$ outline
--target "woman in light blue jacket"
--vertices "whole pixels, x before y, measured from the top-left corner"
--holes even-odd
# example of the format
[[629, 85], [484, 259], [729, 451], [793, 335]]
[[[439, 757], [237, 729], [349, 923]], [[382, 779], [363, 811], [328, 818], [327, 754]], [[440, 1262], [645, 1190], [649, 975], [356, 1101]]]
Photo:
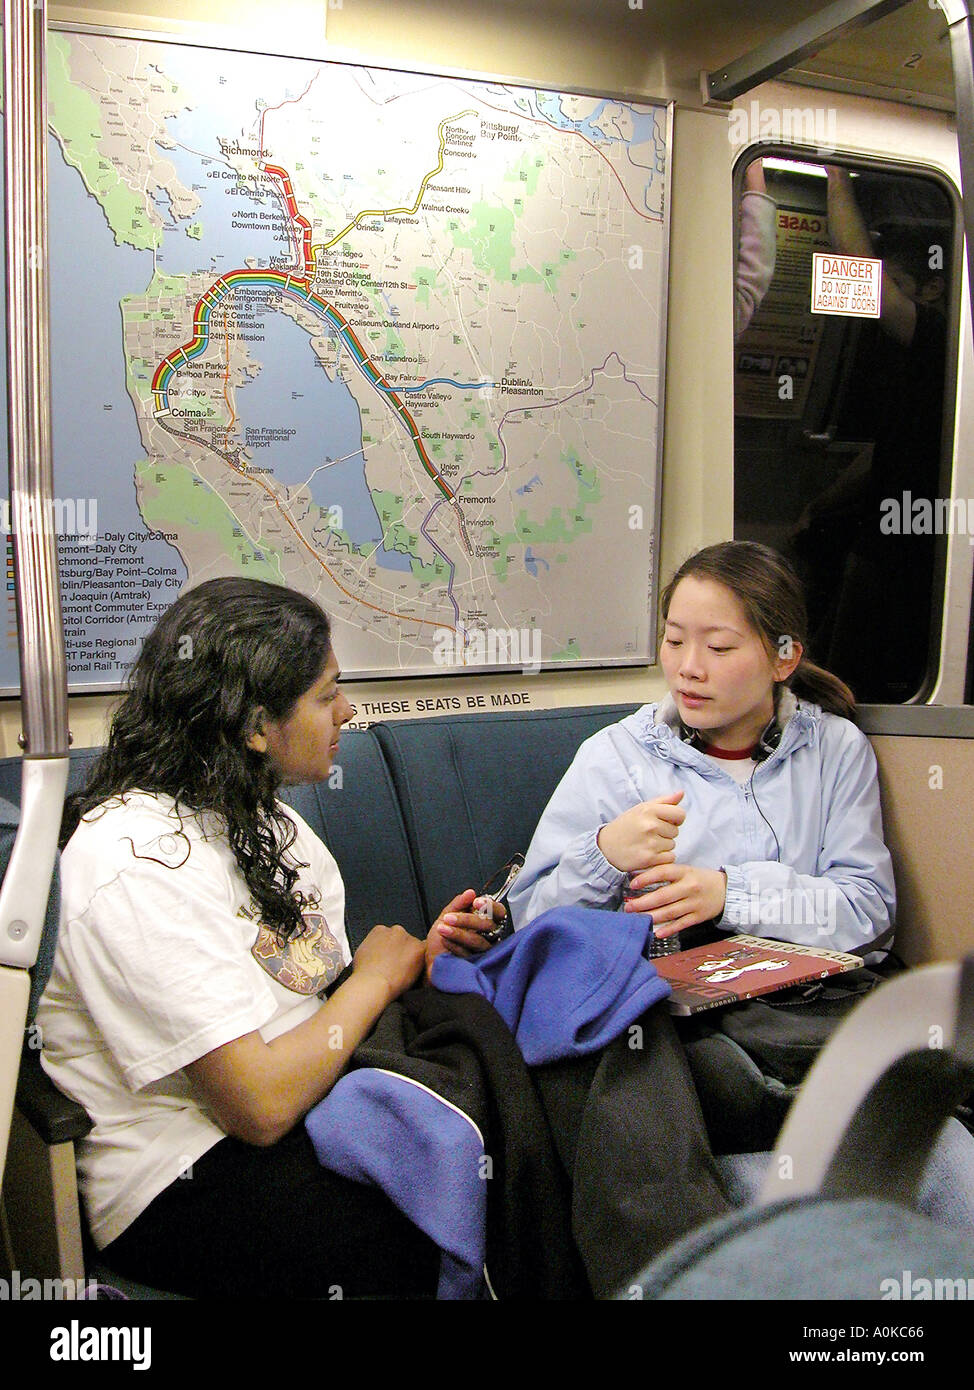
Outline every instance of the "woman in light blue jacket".
[[[522, 927], [551, 906], [573, 904], [650, 912], [658, 939], [707, 921], [719, 928], [860, 953], [891, 944], [895, 898], [892, 865], [883, 838], [875, 755], [853, 722], [854, 698], [840, 680], [805, 659], [806, 613], [800, 583], [777, 552], [753, 542], [727, 542], [701, 550], [683, 564], [663, 594], [664, 633], [659, 656], [670, 695], [595, 735], [582, 746], [543, 814], [510, 901], [515, 927]], [[626, 889], [643, 896], [623, 903]]]

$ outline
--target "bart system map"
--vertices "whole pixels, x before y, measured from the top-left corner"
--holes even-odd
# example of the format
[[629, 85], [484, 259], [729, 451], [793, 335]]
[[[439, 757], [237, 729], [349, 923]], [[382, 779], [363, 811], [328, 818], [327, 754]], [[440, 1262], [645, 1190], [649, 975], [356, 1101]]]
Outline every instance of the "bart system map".
[[[532, 667], [648, 661], [652, 643], [666, 266], [667, 107], [484, 82], [57, 29], [48, 42], [50, 267], [55, 505], [71, 687], [117, 687], [147, 631], [183, 588], [217, 575], [240, 574], [291, 585], [313, 596], [331, 616], [344, 672], [377, 675], [469, 671], [497, 661]], [[16, 686], [16, 649], [9, 621], [4, 687]]]

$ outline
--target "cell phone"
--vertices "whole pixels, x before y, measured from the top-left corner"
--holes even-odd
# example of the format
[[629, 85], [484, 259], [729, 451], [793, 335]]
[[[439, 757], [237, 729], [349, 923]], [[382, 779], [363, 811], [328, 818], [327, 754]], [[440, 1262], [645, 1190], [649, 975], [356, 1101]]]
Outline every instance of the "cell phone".
[[486, 897], [497, 903], [505, 905], [510, 891], [524, 863], [524, 855], [516, 854], [509, 861], [493, 874], [489, 878], [476, 896], [481, 897]]
[[[508, 895], [524, 863], [524, 855], [518, 854], [488, 878], [487, 882], [476, 895], [485, 899], [484, 906], [475, 912], [486, 921], [493, 922], [493, 904], [500, 904], [506, 908]], [[495, 941], [499, 940], [509, 925], [509, 918], [492, 931], [483, 933], [486, 938]]]

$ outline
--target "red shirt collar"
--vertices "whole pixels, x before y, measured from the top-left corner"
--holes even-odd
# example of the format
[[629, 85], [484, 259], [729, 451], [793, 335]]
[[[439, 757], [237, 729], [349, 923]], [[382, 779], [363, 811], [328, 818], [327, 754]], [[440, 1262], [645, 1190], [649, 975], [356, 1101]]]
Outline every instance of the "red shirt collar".
[[757, 745], [753, 745], [747, 749], [737, 750], [724, 749], [712, 744], [707, 744], [705, 751], [708, 755], [721, 759], [730, 760], [737, 760], [752, 759]]

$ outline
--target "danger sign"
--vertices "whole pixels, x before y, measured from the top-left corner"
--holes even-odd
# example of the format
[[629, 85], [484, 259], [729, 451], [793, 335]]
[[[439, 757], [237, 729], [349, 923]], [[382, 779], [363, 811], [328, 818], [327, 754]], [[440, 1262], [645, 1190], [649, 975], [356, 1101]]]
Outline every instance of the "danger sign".
[[882, 264], [881, 259], [845, 257], [832, 254], [814, 253], [813, 258], [811, 312], [879, 318], [881, 306]]

